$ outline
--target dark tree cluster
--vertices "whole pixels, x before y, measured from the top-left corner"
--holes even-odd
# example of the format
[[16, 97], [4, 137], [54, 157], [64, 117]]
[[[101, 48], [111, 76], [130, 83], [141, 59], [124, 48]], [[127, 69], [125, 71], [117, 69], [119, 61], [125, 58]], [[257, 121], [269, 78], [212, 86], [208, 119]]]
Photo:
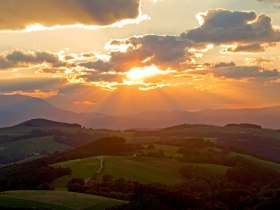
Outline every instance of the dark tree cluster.
[[1, 168], [0, 179], [0, 191], [15, 190], [22, 190], [29, 189], [27, 190], [36, 189], [43, 189], [47, 190], [50, 189], [49, 184], [56, 179], [63, 176], [68, 175], [72, 172], [67, 168], [55, 168], [48, 165], [45, 161], [41, 160], [34, 161], [20, 164], [16, 164], [8, 166]]
[[224, 127], [238, 127], [242, 128], [257, 129], [262, 129], [262, 126], [254, 124], [246, 123], [242, 123], [238, 124], [229, 124]]
[[72, 155], [78, 155], [81, 157], [99, 156], [102, 155], [123, 155], [137, 150], [141, 148], [141, 146], [134, 144], [128, 144], [124, 138], [118, 137], [105, 137], [107, 138], [102, 138], [83, 146], [76, 149], [65, 154]]
[[230, 156], [228, 151], [224, 150], [207, 149], [205, 150], [198, 150], [194, 148], [190, 147], [181, 148], [178, 152], [182, 154], [182, 158], [178, 158], [183, 162], [200, 163], [217, 164], [219, 165], [232, 166], [236, 165], [237, 159], [239, 158]]
[[84, 180], [79, 178], [70, 180], [67, 185], [69, 191], [84, 193], [109, 197], [117, 199], [128, 200], [130, 199], [135, 189], [139, 184], [139, 183], [132, 181], [126, 180], [122, 178], [115, 178], [111, 175], [107, 174], [103, 175], [101, 179], [96, 179], [98, 178], [94, 177], [86, 183], [85, 182]]

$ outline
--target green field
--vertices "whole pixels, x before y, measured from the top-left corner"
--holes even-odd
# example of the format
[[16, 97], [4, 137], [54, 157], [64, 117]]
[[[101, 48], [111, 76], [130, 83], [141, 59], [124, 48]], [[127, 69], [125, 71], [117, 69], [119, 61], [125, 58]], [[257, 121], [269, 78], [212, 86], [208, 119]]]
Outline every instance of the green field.
[[18, 127], [10, 127], [8, 128], [0, 128], [0, 136], [6, 136], [13, 137], [18, 136], [25, 135], [31, 132], [32, 128], [30, 128], [24, 127], [26, 128]]
[[141, 183], [160, 183], [167, 184], [171, 185], [180, 183], [185, 180], [181, 175], [179, 171], [183, 163], [174, 160], [153, 158], [147, 157], [131, 157], [128, 156], [124, 157], [104, 157], [104, 168], [99, 176], [106, 174], [110, 174], [116, 177], [137, 181]]
[[104, 165], [102, 170], [100, 174], [96, 173], [100, 167], [100, 160], [95, 158], [91, 158], [68, 161], [60, 163], [53, 165], [59, 167], [69, 167], [72, 171], [72, 176], [65, 176], [58, 179], [53, 182], [52, 185], [55, 189], [60, 190], [65, 190], [68, 181], [73, 178], [83, 178], [86, 180], [92, 176], [96, 176], [99, 178], [106, 174], [110, 174], [117, 178], [123, 178], [127, 180], [131, 180], [139, 182], [144, 184], [153, 183], [160, 183], [169, 185], [173, 185], [181, 183], [185, 181], [185, 180], [179, 171], [183, 166], [193, 166], [202, 168], [206, 169], [212, 173], [219, 174], [224, 174], [230, 168], [225, 166], [210, 164], [185, 163], [175, 160], [167, 159], [163, 158], [141, 157], [123, 156], [108, 156], [104, 158]]
[[228, 169], [232, 168], [231, 167], [220, 165], [212, 164], [208, 164], [200, 163], [202, 164], [194, 163], [187, 163], [184, 165], [189, 166], [205, 169], [210, 172], [217, 175], [225, 175]]
[[9, 155], [21, 153], [22, 154], [37, 152], [41, 152], [43, 151], [48, 152], [63, 151], [67, 149], [70, 149], [70, 147], [63, 144], [58, 143], [54, 141], [52, 136], [48, 136], [46, 137], [42, 137], [25, 139], [11, 142], [12, 143], [8, 143], [0, 145], [1, 147], [0, 154], [3, 155]]
[[68, 192], [50, 191], [8, 191], [10, 192], [0, 194], [0, 206], [19, 208], [45, 208], [59, 210], [102, 210], [107, 208], [125, 203], [125, 201], [116, 200], [114, 199], [97, 196], [77, 193]]
[[263, 166], [274, 170], [280, 172], [280, 164], [278, 163], [273, 162], [264, 160], [248, 155], [239, 153], [231, 152], [230, 155], [233, 156], [238, 157], [238, 156], [246, 159], [250, 161], [254, 162]]
[[[137, 181], [141, 183], [161, 183], [165, 184], [170, 185], [178, 184], [184, 182], [185, 180], [182, 176], [179, 171], [182, 167], [190, 165], [189, 163], [185, 163], [175, 160], [165, 159], [161, 158], [141, 157], [106, 157], [104, 164], [104, 169], [100, 175], [107, 174], [111, 174], [117, 177], [121, 177], [125, 179]], [[229, 167], [222, 166], [213, 164], [201, 164], [193, 163], [192, 166], [201, 167], [215, 173], [220, 172], [225, 173]]]
[[55, 167], [59, 167], [70, 168], [72, 172], [70, 176], [64, 176], [55, 180], [52, 184], [55, 188], [55, 189], [62, 190], [66, 190], [66, 186], [69, 181], [74, 178], [82, 178], [86, 180], [90, 178], [95, 175], [98, 170], [100, 166], [100, 159], [98, 158], [92, 157], [94, 158], [80, 159], [67, 161], [59, 163], [52, 165]]

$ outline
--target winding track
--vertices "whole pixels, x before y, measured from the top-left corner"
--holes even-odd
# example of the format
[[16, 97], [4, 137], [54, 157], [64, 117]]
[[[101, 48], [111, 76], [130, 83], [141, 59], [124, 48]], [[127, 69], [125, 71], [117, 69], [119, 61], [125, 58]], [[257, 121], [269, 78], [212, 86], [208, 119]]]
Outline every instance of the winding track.
[[[101, 173], [104, 167], [104, 157], [103, 156], [98, 158], [96, 158], [100, 160], [100, 166], [98, 170], [97, 172], [96, 170], [96, 173], [97, 175]], [[90, 181], [91, 177], [90, 177], [86, 180], [85, 181], [86, 184]]]

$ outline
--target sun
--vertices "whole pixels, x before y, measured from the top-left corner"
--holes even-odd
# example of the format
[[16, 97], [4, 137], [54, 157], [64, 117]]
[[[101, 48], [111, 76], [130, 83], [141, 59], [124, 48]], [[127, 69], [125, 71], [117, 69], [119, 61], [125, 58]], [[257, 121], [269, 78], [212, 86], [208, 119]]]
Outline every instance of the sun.
[[162, 74], [162, 71], [156, 66], [148, 66], [144, 67], [137, 67], [133, 68], [129, 71], [126, 74], [128, 80], [133, 81], [142, 81], [146, 78]]

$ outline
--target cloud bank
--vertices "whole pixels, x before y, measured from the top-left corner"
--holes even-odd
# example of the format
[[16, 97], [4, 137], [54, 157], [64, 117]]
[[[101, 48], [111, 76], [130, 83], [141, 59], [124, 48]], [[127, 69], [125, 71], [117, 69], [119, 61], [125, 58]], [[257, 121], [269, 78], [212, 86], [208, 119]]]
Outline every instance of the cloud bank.
[[59, 58], [57, 54], [47, 52], [33, 51], [25, 51], [15, 50], [13, 51], [8, 53], [0, 56], [0, 69], [6, 69], [15, 68], [26, 67], [29, 65], [33, 65], [46, 63], [52, 66], [52, 67], [56, 67], [63, 66], [64, 64]]
[[204, 72], [210, 72], [214, 74], [215, 76], [220, 77], [235, 79], [249, 78], [256, 79], [276, 79], [280, 77], [280, 73], [279, 71], [275, 69], [271, 70], [268, 70], [258, 66], [238, 66], [233, 62], [229, 62], [231, 63], [220, 63], [216, 64], [212, 70], [206, 71]]
[[88, 26], [105, 26], [113, 24], [126, 19], [136, 19], [140, 14], [140, 0], [42, 0], [9, 0], [7, 1], [0, 1], [0, 30], [4, 31], [23, 30], [32, 25], [41, 25], [46, 27], [63, 26], [76, 25], [76, 24]]
[[199, 14], [198, 17], [201, 23], [201, 26], [197, 28], [182, 34], [183, 37], [190, 39], [196, 42], [206, 42], [218, 44], [237, 43], [255, 43], [264, 42], [268, 43], [273, 42], [280, 42], [280, 30], [273, 27], [271, 18], [263, 14], [259, 15], [252, 11], [231, 11], [223, 9], [212, 9], [204, 13]]
[[[217, 79], [220, 81], [227, 79], [236, 80], [243, 79], [252, 81], [276, 83], [280, 81], [279, 66], [270, 66], [262, 67], [261, 63], [268, 62], [264, 59], [257, 59], [246, 62], [238, 61], [229, 63], [207, 64], [202, 59], [203, 55], [213, 47], [225, 48], [218, 52], [231, 54], [242, 53], [264, 53], [267, 48], [275, 46], [280, 40], [280, 31], [272, 23], [271, 18], [265, 15], [258, 15], [254, 12], [242, 11], [233, 11], [222, 9], [211, 10], [200, 14], [201, 20], [199, 27], [177, 35], [161, 35], [149, 34], [129, 37], [124, 39], [113, 39], [105, 45], [106, 52], [91, 52], [78, 54], [63, 52], [53, 53], [49, 52], [13, 50], [0, 55], [0, 72], [3, 76], [7, 70], [18, 73], [17, 75], [25, 76], [24, 72], [32, 72], [40, 76], [50, 76], [65, 78], [70, 84], [85, 84], [114, 90], [121, 86], [134, 85], [146, 90], [175, 85], [188, 84], [198, 85]], [[222, 61], [229, 61], [229, 58]], [[232, 61], [237, 61], [231, 58]]]

